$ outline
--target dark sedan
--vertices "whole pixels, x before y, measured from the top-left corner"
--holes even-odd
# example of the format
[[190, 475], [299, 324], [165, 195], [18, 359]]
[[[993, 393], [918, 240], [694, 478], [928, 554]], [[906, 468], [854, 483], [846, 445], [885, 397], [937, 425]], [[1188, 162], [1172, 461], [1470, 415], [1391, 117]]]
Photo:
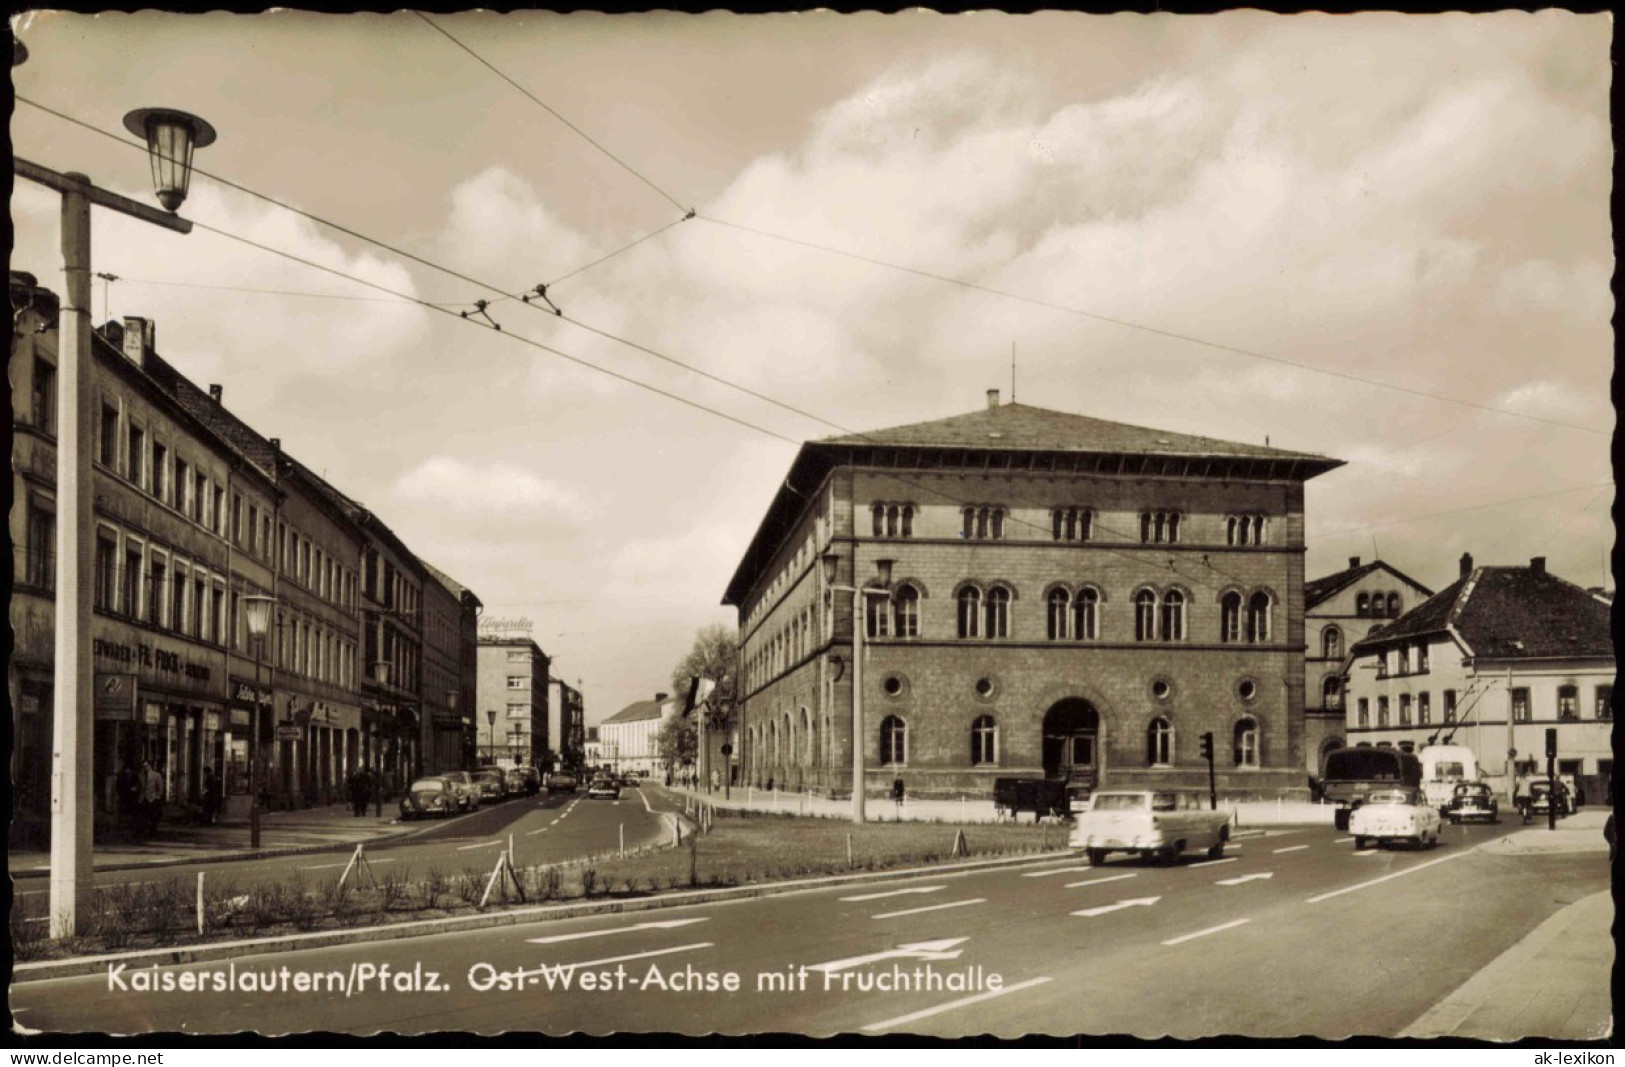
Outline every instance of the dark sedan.
[[1446, 807], [1446, 815], [1453, 825], [1472, 819], [1482, 819], [1492, 823], [1498, 822], [1498, 804], [1489, 785], [1482, 782], [1464, 782], [1456, 785]]

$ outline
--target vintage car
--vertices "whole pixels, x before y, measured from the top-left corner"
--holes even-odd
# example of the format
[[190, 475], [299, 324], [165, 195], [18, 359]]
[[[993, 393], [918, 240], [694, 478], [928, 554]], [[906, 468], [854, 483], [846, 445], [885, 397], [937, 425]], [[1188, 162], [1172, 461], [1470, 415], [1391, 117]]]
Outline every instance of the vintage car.
[[548, 776], [546, 782], [546, 789], [549, 794], [558, 793], [574, 793], [578, 787], [577, 779], [572, 775], [564, 773], [553, 773]]
[[1559, 818], [1572, 814], [1571, 799], [1566, 786], [1561, 780], [1556, 783], [1555, 795], [1551, 782], [1546, 779], [1537, 779], [1529, 783], [1529, 793], [1521, 800], [1521, 809], [1524, 820], [1527, 822], [1536, 816], [1546, 816], [1554, 804]]
[[500, 801], [507, 797], [508, 789], [504, 770], [496, 767], [484, 767], [473, 773], [474, 780], [479, 789], [482, 803]]
[[1442, 822], [1438, 810], [1428, 802], [1420, 788], [1387, 789], [1371, 793], [1363, 806], [1351, 812], [1349, 826], [1356, 849], [1364, 849], [1368, 844], [1401, 841], [1420, 847], [1432, 848], [1437, 844]]
[[453, 814], [457, 809], [457, 801], [452, 785], [445, 777], [430, 776], [414, 780], [399, 801], [400, 818], [404, 821], [432, 815], [445, 816]]
[[621, 789], [614, 778], [605, 777], [594, 780], [589, 786], [587, 793], [588, 799], [619, 799]]
[[510, 795], [533, 795], [540, 791], [541, 778], [540, 772], [533, 766], [509, 768], [506, 772], [506, 785]]
[[1488, 784], [1480, 781], [1460, 782], [1455, 786], [1446, 808], [1446, 816], [1453, 825], [1471, 819], [1483, 819], [1492, 823], [1499, 822], [1498, 805], [1493, 792]]
[[1153, 790], [1109, 789], [1093, 793], [1088, 811], [1078, 815], [1069, 840], [1070, 847], [1084, 851], [1091, 865], [1101, 865], [1110, 851], [1125, 851], [1168, 863], [1187, 850], [1204, 851], [1209, 859], [1219, 859], [1229, 838], [1229, 812], [1211, 810], [1207, 794], [1189, 790]]
[[480, 789], [468, 771], [450, 771], [439, 775], [451, 783], [460, 810], [467, 811], [479, 807], [481, 802]]

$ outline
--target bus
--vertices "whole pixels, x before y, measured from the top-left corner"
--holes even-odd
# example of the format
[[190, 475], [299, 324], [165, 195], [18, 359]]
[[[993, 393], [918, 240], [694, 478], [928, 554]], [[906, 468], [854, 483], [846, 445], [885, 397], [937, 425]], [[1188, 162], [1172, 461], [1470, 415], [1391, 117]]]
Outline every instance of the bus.
[[1350, 812], [1364, 803], [1367, 796], [1375, 791], [1405, 787], [1420, 788], [1422, 780], [1422, 766], [1417, 756], [1396, 749], [1367, 747], [1337, 749], [1327, 755], [1321, 789], [1323, 798], [1337, 805], [1334, 824], [1338, 830], [1347, 830]]
[[1465, 746], [1445, 744], [1424, 746], [1418, 755], [1422, 768], [1423, 778], [1422, 786], [1428, 803], [1445, 815], [1456, 784], [1464, 781], [1473, 781], [1480, 777], [1475, 751]]

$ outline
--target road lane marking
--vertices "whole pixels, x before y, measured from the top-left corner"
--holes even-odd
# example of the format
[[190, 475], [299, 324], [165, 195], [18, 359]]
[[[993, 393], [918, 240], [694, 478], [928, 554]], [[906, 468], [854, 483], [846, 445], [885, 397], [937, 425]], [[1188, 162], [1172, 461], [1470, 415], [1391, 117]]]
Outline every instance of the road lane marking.
[[1334, 839], [1332, 843], [1345, 843], [1350, 842], [1354, 840], [1353, 836], [1336, 839]]
[[493, 847], [504, 844], [503, 840], [495, 840], [484, 842], [458, 847], [456, 851], [465, 851]]
[[1066, 884], [1062, 888], [1076, 888], [1097, 885], [1137, 877], [1137, 873], [1127, 873], [1079, 882]]
[[1369, 849], [1363, 849], [1357, 850], [1351, 854], [1356, 857], [1373, 857], [1382, 854], [1380, 848], [1373, 848]]
[[890, 891], [838, 898], [839, 902], [858, 902], [903, 895], [928, 893], [943, 890], [945, 886], [937, 885], [899, 889]]
[[537, 938], [526, 939], [528, 943], [547, 944], [626, 933], [646, 929], [672, 929], [702, 922], [709, 921], [708, 917], [691, 917], [683, 919], [644, 922], [630, 926]]
[[1147, 906], [1153, 905], [1160, 900], [1160, 896], [1156, 897], [1137, 898], [1122, 900], [1116, 903], [1072, 912], [1074, 916], [1094, 917], [1130, 907]]
[[[338, 863], [299, 867], [298, 869], [303, 871], [329, 869], [346, 867], [350, 864], [346, 863]], [[375, 864], [395, 862], [393, 858], [374, 858], [369, 856], [366, 861], [370, 864]]]
[[651, 806], [646, 792], [641, 788], [638, 789], [638, 794], [646, 809], [650, 814], [655, 814]]
[[1250, 881], [1263, 879], [1266, 880], [1273, 877], [1273, 872], [1263, 872], [1244, 875], [1234, 878], [1216, 881], [1215, 885], [1230, 886], [1242, 884]]
[[1207, 860], [1189, 865], [1188, 869], [1196, 869], [1209, 866], [1233, 862], [1237, 862], [1240, 857], [1228, 857], [1223, 859]]
[[867, 1032], [876, 1032], [912, 1023], [931, 1016], [950, 1011], [982, 1001], [1016, 992], [1052, 981], [1051, 977], [1037, 977], [1023, 982], [952, 1001], [935, 1007], [925, 1009], [884, 1021], [866, 1025], [861, 1028]]
[[579, 968], [587, 968], [690, 951], [715, 946], [711, 941], [686, 945], [596, 960], [547, 965], [522, 973], [524, 978], [549, 972], [572, 971]]
[[1310, 845], [1298, 845], [1284, 848], [1274, 849], [1272, 853], [1278, 854], [1291, 852], [1308, 849]]
[[1470, 855], [1471, 851], [1464, 851], [1413, 866], [1403, 870], [1307, 899], [1305, 903], [1315, 903], [1347, 893], [1366, 888], [1431, 867], [1438, 864]]
[[1160, 942], [1165, 946], [1175, 945], [1236, 927], [1248, 923], [1251, 919], [1243, 918], [1224, 924]]
[[874, 915], [873, 919], [885, 919], [912, 915], [977, 904], [986, 902], [986, 898], [975, 898], [965, 900]]
[[1090, 865], [1078, 865], [1035, 872], [1023, 873], [1023, 877], [1031, 878], [1042, 877], [1066, 873], [1072, 873], [1091, 869]]
[[892, 959], [908, 958], [929, 961], [938, 961], [958, 958], [963, 950], [954, 947], [963, 943], [969, 939], [963, 937], [904, 944], [895, 949], [808, 966], [807, 970], [831, 973], [871, 963]]

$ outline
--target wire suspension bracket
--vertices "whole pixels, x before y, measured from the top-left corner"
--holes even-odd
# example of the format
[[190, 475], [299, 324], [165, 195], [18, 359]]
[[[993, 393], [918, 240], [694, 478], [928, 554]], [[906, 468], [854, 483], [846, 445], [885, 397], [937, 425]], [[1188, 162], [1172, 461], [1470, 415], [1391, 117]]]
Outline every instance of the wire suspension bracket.
[[539, 283], [530, 291], [524, 294], [521, 298], [522, 303], [530, 304], [533, 298], [538, 299], [546, 304], [548, 308], [557, 316], [562, 317], [562, 311], [547, 295], [547, 285]]
[[486, 309], [489, 305], [488, 300], [480, 299], [474, 302], [473, 310], [464, 310], [459, 313], [461, 318], [477, 321], [481, 318], [492, 328], [500, 332], [502, 328], [501, 324], [496, 322], [488, 313]]

